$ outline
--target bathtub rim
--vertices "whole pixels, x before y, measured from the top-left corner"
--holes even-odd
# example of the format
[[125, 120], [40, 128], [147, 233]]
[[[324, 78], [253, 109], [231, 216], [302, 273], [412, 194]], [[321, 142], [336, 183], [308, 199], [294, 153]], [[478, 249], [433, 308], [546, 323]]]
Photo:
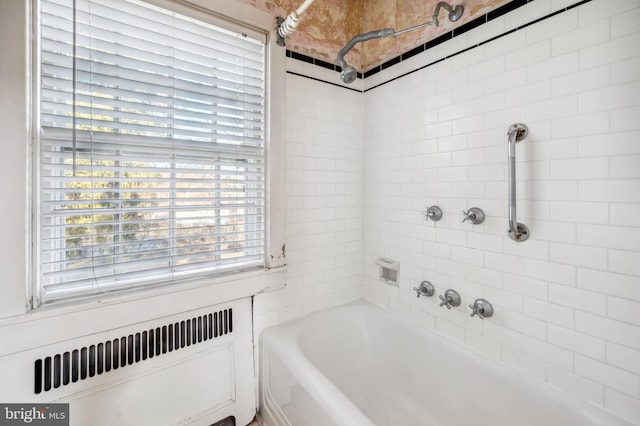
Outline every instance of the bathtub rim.
[[[321, 380], [323, 390], [330, 389], [340, 395], [336, 398], [330, 396], [322, 401], [334, 401], [343, 406], [347, 400], [350, 405], [354, 406], [350, 399], [335, 385], [307, 358], [303, 356], [304, 352], [297, 339], [300, 333], [304, 331], [305, 324], [318, 318], [329, 315], [334, 311], [361, 309], [371, 310], [404, 327], [408, 327], [420, 335], [424, 336], [428, 339], [435, 339], [447, 349], [462, 353], [484, 363], [492, 370], [502, 371], [506, 375], [515, 375], [522, 384], [544, 394], [549, 392], [571, 410], [582, 413], [596, 425], [605, 424], [609, 426], [634, 426], [634, 424], [597, 405], [589, 400], [583, 399], [539, 378], [532, 376], [501, 361], [490, 357], [483, 353], [446, 335], [424, 327], [416, 326], [416, 322], [398, 313], [387, 307], [363, 298], [359, 298], [342, 304], [314, 311], [302, 316], [265, 329], [259, 338], [260, 354], [260, 410], [262, 410], [263, 394], [263, 374], [267, 373], [262, 358], [264, 354], [264, 339], [278, 338], [282, 343], [288, 343], [276, 347], [274, 351], [280, 355], [286, 353], [288, 362], [290, 353], [283, 349], [295, 350], [296, 358], [303, 358], [305, 367]], [[357, 412], [365, 418], [358, 425], [374, 425], [370, 419], [356, 407]], [[306, 383], [305, 390], [311, 395], [315, 394], [314, 390], [315, 384]], [[340, 417], [336, 417], [336, 422], [340, 425]]]

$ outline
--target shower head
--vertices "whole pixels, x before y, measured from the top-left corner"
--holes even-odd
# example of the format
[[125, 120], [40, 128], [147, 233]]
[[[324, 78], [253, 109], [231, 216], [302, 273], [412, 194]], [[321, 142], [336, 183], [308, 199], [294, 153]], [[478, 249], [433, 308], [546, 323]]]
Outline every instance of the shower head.
[[449, 19], [452, 23], [453, 22], [457, 21], [462, 15], [464, 11], [464, 7], [461, 5], [456, 5], [449, 13]]
[[357, 71], [354, 67], [350, 66], [347, 66], [341, 73], [341, 78], [344, 83], [349, 84], [355, 81], [357, 77]]
[[449, 12], [449, 20], [452, 22], [459, 20], [462, 15], [464, 11], [464, 7], [460, 4], [455, 6], [451, 6], [451, 5], [444, 1], [440, 1], [434, 10], [432, 17], [435, 24], [439, 26], [439, 21], [438, 17], [439, 13], [442, 8]]

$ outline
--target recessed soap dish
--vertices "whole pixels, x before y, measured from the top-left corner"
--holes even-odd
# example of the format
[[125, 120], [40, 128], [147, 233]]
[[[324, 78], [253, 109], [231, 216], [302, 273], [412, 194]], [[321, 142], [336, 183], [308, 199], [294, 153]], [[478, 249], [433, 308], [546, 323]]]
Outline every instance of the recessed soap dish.
[[385, 282], [389, 285], [395, 286], [399, 286], [399, 262], [383, 257], [379, 257], [375, 262], [379, 267], [379, 279]]

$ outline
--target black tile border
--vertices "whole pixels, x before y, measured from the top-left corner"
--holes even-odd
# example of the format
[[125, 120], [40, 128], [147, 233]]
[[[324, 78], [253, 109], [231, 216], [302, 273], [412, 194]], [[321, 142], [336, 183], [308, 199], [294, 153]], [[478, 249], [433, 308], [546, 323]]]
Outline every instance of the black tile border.
[[[358, 73], [357, 78], [364, 79], [373, 76], [379, 72], [410, 58], [451, 39], [510, 12], [536, 0], [514, 0], [502, 6], [430, 41], [412, 49], [363, 73]], [[366, 92], [403, 77], [475, 48], [552, 17], [592, 1], [593, 0], [581, 0], [572, 5], [563, 8], [486, 40], [403, 74], [365, 90], [360, 90], [289, 71], [287, 73], [334, 85], [359, 92]], [[337, 65], [313, 58], [290, 50], [286, 50], [286, 56], [293, 59], [299, 60], [341, 73], [341, 67]]]

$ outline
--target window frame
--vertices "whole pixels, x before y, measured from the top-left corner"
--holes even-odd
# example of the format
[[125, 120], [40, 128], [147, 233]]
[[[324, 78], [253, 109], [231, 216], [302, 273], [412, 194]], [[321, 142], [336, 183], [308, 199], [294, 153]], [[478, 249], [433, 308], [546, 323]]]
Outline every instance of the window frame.
[[[164, 0], [140, 0], [146, 3], [197, 20], [224, 27], [221, 23], [236, 31], [239, 25], [265, 34], [265, 146], [264, 150], [265, 180], [265, 216], [264, 223], [265, 233], [264, 250], [265, 263], [263, 268], [254, 268], [265, 272], [286, 266], [284, 229], [283, 154], [284, 82], [282, 77], [285, 73], [285, 51], [277, 45], [273, 16], [254, 7], [236, 2], [217, 2], [212, 6], [204, 0], [178, 1]], [[32, 132], [34, 145], [32, 151], [32, 185], [31, 268], [32, 284], [29, 288], [30, 308], [80, 300], [99, 300], [124, 293], [118, 288], [102, 293], [92, 293], [46, 301], [42, 300], [41, 265], [41, 234], [39, 193], [41, 180], [39, 155], [40, 135], [40, 84], [39, 29], [39, 0], [32, 0], [32, 38], [34, 45], [31, 56], [32, 66], [31, 98]], [[132, 291], [153, 294], [154, 290], [163, 291], [169, 285], [178, 291], [196, 286], [216, 285], [233, 281], [242, 286], [244, 276], [254, 276], [254, 273], [226, 271], [209, 275], [205, 273], [197, 276], [173, 279], [169, 277], [137, 286], [129, 285], [122, 289], [128, 293]], [[246, 286], [248, 295], [263, 291], [253, 284]]]

